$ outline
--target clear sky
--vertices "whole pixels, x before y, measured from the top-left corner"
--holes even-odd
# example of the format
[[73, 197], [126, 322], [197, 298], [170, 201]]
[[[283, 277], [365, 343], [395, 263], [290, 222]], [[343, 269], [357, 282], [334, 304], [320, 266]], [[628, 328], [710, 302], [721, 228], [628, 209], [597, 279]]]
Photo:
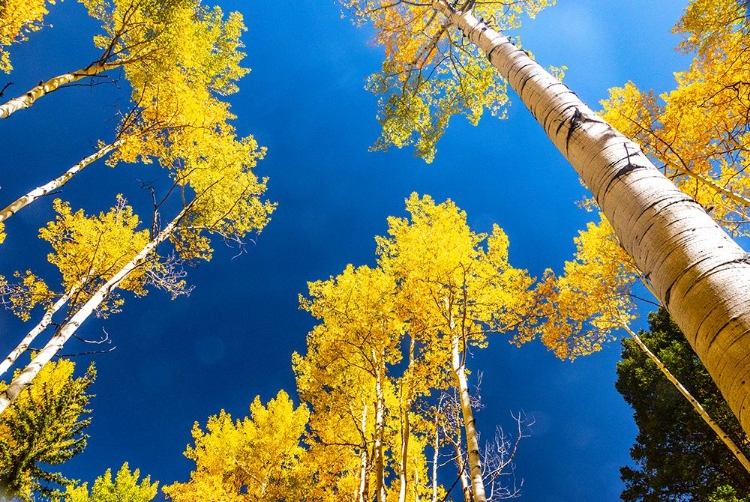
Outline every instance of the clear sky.
[[[93, 357], [98, 369], [89, 447], [63, 469], [68, 476], [90, 481], [110, 466], [115, 470], [125, 461], [164, 484], [186, 479], [193, 464], [182, 456], [192, 425], [223, 409], [241, 418], [256, 394], [265, 402], [281, 388], [294, 393], [291, 351], [302, 351], [314, 319], [298, 309], [297, 294], [306, 292], [306, 282], [339, 274], [347, 263], [374, 264], [374, 236], [385, 234], [387, 215], [404, 215], [404, 200], [413, 191], [458, 203], [475, 231], [488, 231], [495, 222], [509, 233], [511, 262], [539, 276], [547, 266], [559, 271], [574, 249], [572, 239], [591, 217], [574, 204], [587, 194], [571, 167], [554, 149], [514, 94], [508, 120], [485, 117], [476, 129], [460, 118], [452, 121], [433, 164], [427, 165], [407, 151], [368, 154], [367, 147], [377, 138], [376, 99], [364, 89], [364, 78], [379, 69], [381, 50], [369, 43], [371, 33], [342, 19], [334, 0], [265, 1], [219, 1], [225, 11], [241, 10], [247, 23], [245, 64], [253, 69], [231, 100], [239, 133], [252, 135], [269, 150], [256, 172], [270, 177], [268, 197], [280, 204], [270, 224], [243, 256], [217, 242], [214, 260], [190, 272], [193, 295], [173, 301], [157, 291], [142, 299], [128, 299], [123, 312], [106, 321], [90, 318], [79, 334], [97, 339], [105, 328], [116, 350]], [[626, 463], [636, 431], [630, 410], [613, 387], [620, 343], [572, 363], [558, 361], [537, 342], [517, 349], [498, 336], [469, 363], [484, 374], [481, 394], [486, 407], [476, 416], [481, 430], [490, 438], [497, 424], [512, 429], [510, 413], [523, 410], [537, 421], [516, 460], [517, 476], [524, 479], [523, 499], [530, 501], [616, 501], [622, 488], [618, 468]], [[562, 0], [519, 30], [523, 43], [543, 65], [568, 65], [566, 83], [594, 109], [610, 87], [630, 81], [662, 93], [673, 85], [673, 72], [685, 68], [687, 59], [673, 51], [678, 41], [670, 32], [687, 1]], [[62, 171], [87, 154], [98, 139], [112, 139], [113, 113], [127, 98], [127, 89], [104, 85], [63, 90], [0, 123], [2, 162], [0, 198], [5, 203]], [[90, 40], [96, 27], [80, 5], [70, 0], [52, 7], [51, 25], [11, 52], [17, 72], [0, 80], [14, 82], [5, 97], [20, 94], [43, 79], [86, 65], [98, 56]], [[150, 196], [139, 189], [149, 170], [127, 165], [115, 170], [99, 165], [90, 167], [61, 194], [76, 207], [95, 213], [113, 203], [115, 193], [125, 192], [134, 205], [147, 205]], [[35, 238], [37, 230], [51, 215], [51, 200], [41, 201], [8, 222], [8, 238], [0, 254], [0, 274], [43, 266], [46, 245]], [[7, 312], [0, 312], [0, 348], [3, 354], [20, 339], [24, 327]], [[91, 357], [79, 357], [82, 369]]]

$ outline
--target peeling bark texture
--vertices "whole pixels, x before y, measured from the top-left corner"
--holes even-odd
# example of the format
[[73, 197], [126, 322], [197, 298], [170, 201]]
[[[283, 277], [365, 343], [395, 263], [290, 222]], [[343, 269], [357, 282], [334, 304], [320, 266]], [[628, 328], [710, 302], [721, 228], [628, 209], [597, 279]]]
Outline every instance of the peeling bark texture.
[[78, 81], [88, 77], [92, 77], [100, 74], [110, 69], [121, 66], [122, 62], [116, 63], [100, 63], [68, 73], [54, 77], [46, 81], [41, 82], [24, 94], [15, 98], [9, 100], [0, 106], [0, 119], [5, 119], [18, 110], [29, 108], [40, 98], [48, 94], [57, 90], [64, 85]]
[[6, 410], [23, 390], [30, 385], [35, 377], [41, 370], [62, 348], [79, 327], [123, 280], [135, 269], [145, 261], [153, 250], [170, 236], [188, 209], [184, 209], [136, 255], [92, 295], [90, 299], [66, 322], [59, 329], [36, 356], [20, 373], [11, 383], [7, 389], [0, 394], [0, 415]]
[[747, 253], [727, 235], [693, 199], [680, 191], [648, 160], [639, 147], [602, 120], [572, 92], [503, 36], [472, 16], [470, 12], [457, 12], [441, 0], [434, 0], [432, 4], [480, 48], [520, 97], [556, 146], [569, 161], [588, 187], [613, 227], [622, 245], [651, 283], [658, 298], [666, 307], [711, 375], [745, 430], [750, 434], [750, 265]]

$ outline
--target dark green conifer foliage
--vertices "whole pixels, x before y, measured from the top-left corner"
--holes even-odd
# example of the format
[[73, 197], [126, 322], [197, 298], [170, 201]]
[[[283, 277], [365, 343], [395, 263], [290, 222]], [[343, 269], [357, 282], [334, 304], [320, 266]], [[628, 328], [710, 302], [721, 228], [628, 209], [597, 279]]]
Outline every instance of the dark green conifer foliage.
[[[639, 432], [630, 453], [636, 467], [621, 467], [621, 477], [627, 486], [620, 497], [626, 501], [733, 501], [750, 500], [750, 476], [686, 400], [663, 375], [632, 339], [623, 339], [622, 361], [618, 363], [616, 388], [634, 409], [634, 416]], [[661, 309], [649, 315], [650, 332], [641, 332], [640, 336], [644, 342], [704, 407], [709, 414], [743, 450], [746, 456], [750, 454], [750, 446], [740, 426], [703, 366], [666, 310]]]

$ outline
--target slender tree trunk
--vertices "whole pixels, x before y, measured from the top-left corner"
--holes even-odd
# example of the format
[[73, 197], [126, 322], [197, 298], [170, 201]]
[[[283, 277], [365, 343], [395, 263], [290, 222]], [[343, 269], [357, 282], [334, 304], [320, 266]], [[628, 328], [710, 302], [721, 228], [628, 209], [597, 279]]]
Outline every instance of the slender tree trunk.
[[[368, 498], [368, 477], [367, 473], [368, 467], [368, 457], [366, 441], [360, 454], [360, 482], [358, 498], [357, 497], [358, 502], [367, 502]], [[363, 404], [363, 408], [361, 422], [361, 428], [363, 437], [366, 437], [367, 417], [367, 404]]]
[[9, 368], [13, 366], [20, 355], [26, 352], [31, 344], [36, 338], [40, 334], [51, 324], [52, 318], [57, 311], [64, 306], [74, 293], [74, 291], [65, 294], [46, 310], [44, 315], [40, 321], [21, 341], [8, 355], [0, 364], [0, 376], [2, 376]]
[[432, 502], [438, 502], [438, 480], [437, 482], [440, 445], [439, 425], [440, 407], [436, 409], [434, 424], [435, 428], [432, 465]]
[[[402, 379], [401, 398], [401, 415], [402, 419], [401, 426], [401, 446], [400, 469], [400, 481], [399, 502], [406, 502], [407, 484], [408, 478], [407, 474], [408, 464], [408, 450], [411, 432], [410, 416], [410, 412], [412, 405], [412, 374], [414, 362], [415, 346], [415, 339], [410, 337], [409, 354], [409, 359], [406, 373], [406, 378]], [[418, 493], [418, 483], [415, 487], [416, 493]], [[406, 405], [404, 405], [404, 399], [406, 399]]]
[[125, 140], [118, 140], [101, 148], [96, 152], [82, 160], [67, 170], [64, 174], [33, 190], [16, 200], [0, 211], [0, 222], [3, 222], [15, 214], [21, 209], [27, 206], [39, 198], [47, 195], [63, 186], [75, 175], [89, 165], [105, 156], [122, 144]]
[[602, 120], [567, 88], [503, 36], [472, 16], [470, 12], [457, 12], [443, 0], [433, 0], [433, 7], [442, 13], [474, 43], [481, 48], [536, 118], [552, 141], [569, 161], [592, 192], [623, 246], [652, 285], [658, 297], [669, 311], [716, 383], [746, 432], [750, 432], [750, 263], [744, 250], [728, 236], [694, 200], [680, 191], [649, 161], [640, 148]]
[[381, 367], [381, 363], [383, 354], [377, 355], [373, 348], [372, 353], [376, 369], [376, 398], [375, 421], [374, 456], [374, 461], [376, 480], [376, 484], [375, 489], [378, 502], [385, 502], [384, 469], [385, 465], [383, 455], [384, 431], [384, 409], [383, 378], [384, 372]]
[[454, 444], [456, 463], [462, 488], [462, 494], [464, 502], [472, 502], [472, 493], [471, 484], [465, 459], [461, 443], [461, 431], [459, 426], [455, 431], [456, 437]]
[[486, 497], [484, 483], [482, 477], [483, 472], [477, 432], [470, 401], [470, 397], [461, 348], [461, 337], [457, 334], [453, 334], [451, 345], [453, 370], [456, 380], [466, 437], [469, 469], [469, 474], [475, 502], [486, 502]]
[[22, 95], [11, 99], [0, 106], [0, 119], [8, 118], [10, 115], [19, 110], [31, 107], [37, 99], [57, 90], [62, 86], [68, 84], [90, 77], [98, 75], [108, 70], [121, 66], [122, 62], [116, 63], [97, 63], [70, 73], [57, 76], [40, 83]]
[[78, 310], [69, 320], [64, 323], [37, 355], [11, 383], [7, 389], [0, 394], [0, 413], [1, 415], [23, 390], [30, 385], [32, 381], [41, 370], [62, 348], [79, 327], [109, 295], [127, 276], [147, 259], [149, 254], [162, 242], [168, 238], [188, 209], [184, 209], [136, 255], [103, 285]]
[[623, 327], [638, 345], [664, 375], [687, 400], [706, 423], [717, 435], [748, 473], [750, 473], [750, 461], [741, 450], [721, 427], [718, 423], [715, 422], [702, 406], [668, 369], [656, 355], [649, 349], [638, 335], [627, 326]]

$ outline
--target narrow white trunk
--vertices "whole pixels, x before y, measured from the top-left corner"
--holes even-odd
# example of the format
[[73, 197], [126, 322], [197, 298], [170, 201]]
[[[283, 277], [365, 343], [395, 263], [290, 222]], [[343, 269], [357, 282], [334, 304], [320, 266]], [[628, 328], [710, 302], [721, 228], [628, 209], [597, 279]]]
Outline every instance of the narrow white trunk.
[[478, 502], [486, 502], [485, 489], [482, 476], [483, 472], [477, 432], [470, 401], [469, 391], [460, 346], [460, 339], [459, 335], [454, 335], [451, 343], [453, 367], [462, 413], [466, 438], [469, 469], [469, 475], [473, 492], [473, 501]]
[[62, 175], [38, 187], [19, 198], [0, 211], [0, 222], [3, 222], [15, 214], [21, 209], [27, 206], [39, 198], [47, 195], [63, 186], [76, 174], [92, 163], [100, 159], [121, 145], [125, 141], [119, 140], [103, 147], [96, 152], [82, 160], [70, 168]]
[[435, 428], [432, 465], [432, 502], [438, 502], [438, 483], [437, 478], [438, 472], [440, 443], [439, 426], [439, 410], [436, 412], [434, 424]]
[[90, 77], [98, 75], [110, 69], [116, 68], [122, 65], [122, 63], [98, 63], [79, 70], [54, 77], [34, 87], [24, 94], [15, 98], [9, 100], [0, 106], [0, 119], [8, 118], [10, 115], [19, 110], [31, 107], [37, 99], [57, 90], [62, 86], [71, 83]]
[[36, 338], [40, 334], [49, 326], [55, 313], [67, 303], [74, 291], [72, 291], [59, 298], [51, 307], [47, 309], [44, 315], [40, 321], [21, 341], [8, 355], [0, 364], [0, 377], [15, 363], [19, 356], [27, 351], [30, 345]]
[[469, 13], [458, 13], [441, 0], [433, 0], [433, 5], [487, 54], [490, 61], [518, 94], [556, 146], [570, 162], [589, 188], [614, 229], [622, 245], [632, 257], [697, 353], [746, 431], [750, 433], [750, 264], [744, 250], [728, 236], [694, 200], [677, 189], [645, 156], [638, 145], [627, 139], [598, 117], [571, 91], [511, 43], [509, 39], [481, 23]]
[[638, 335], [626, 325], [624, 328], [643, 351], [659, 369], [663, 374], [686, 399], [709, 427], [716, 433], [719, 438], [727, 447], [749, 474], [750, 472], [750, 461], [741, 450], [720, 426], [719, 424], [714, 421], [701, 405], [668, 369], [656, 355], [649, 349]]
[[7, 389], [0, 394], [0, 415], [32, 381], [41, 370], [60, 350], [81, 325], [121, 282], [134, 270], [147, 259], [148, 255], [162, 242], [170, 236], [177, 224], [185, 214], [186, 210], [184, 210], [174, 219], [134, 257], [92, 295], [90, 299], [64, 324], [37, 355], [11, 383]]
[[[360, 483], [358, 496], [357, 498], [358, 502], [366, 502], [368, 497], [367, 492], [368, 492], [367, 477], [368, 463], [367, 446], [365, 442], [360, 453]], [[366, 403], [363, 407], [361, 422], [361, 429], [363, 436], [366, 434], [367, 420], [367, 407]]]
[[374, 350], [372, 350], [373, 361], [375, 362], [376, 372], [375, 376], [376, 382], [375, 434], [374, 443], [374, 463], [376, 479], [376, 484], [375, 489], [378, 502], [385, 502], [386, 496], [384, 483], [385, 465], [383, 456], [384, 444], [384, 409], [385, 405], [383, 391], [383, 373], [380, 366], [382, 359], [378, 357]]

